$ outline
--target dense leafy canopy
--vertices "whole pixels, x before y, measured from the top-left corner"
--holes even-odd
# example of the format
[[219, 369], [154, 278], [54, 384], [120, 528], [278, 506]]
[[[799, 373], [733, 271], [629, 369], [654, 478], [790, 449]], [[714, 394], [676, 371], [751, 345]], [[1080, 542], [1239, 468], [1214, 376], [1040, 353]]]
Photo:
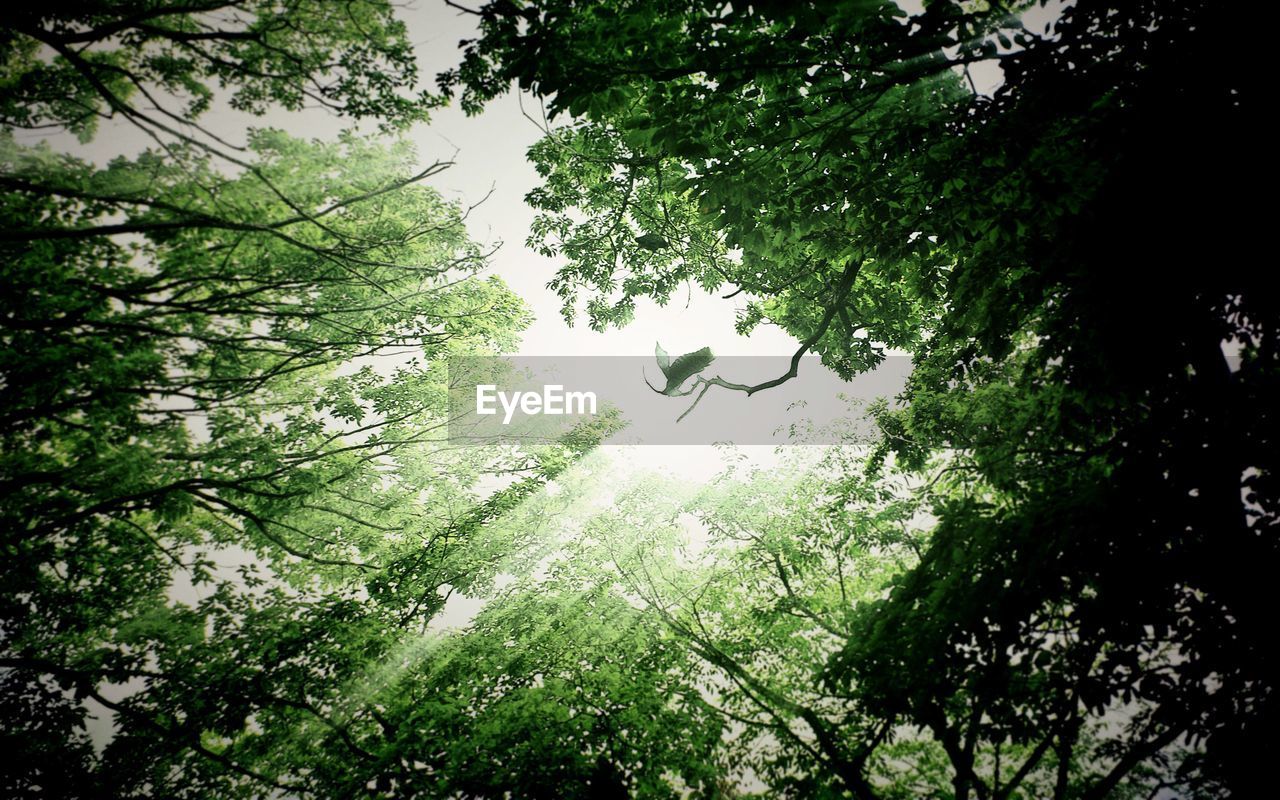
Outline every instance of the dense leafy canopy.
[[[181, 163], [147, 154], [99, 169], [44, 151], [7, 146], [4, 167], [25, 188], [5, 195], [3, 399], [6, 666], [31, 670], [103, 703], [131, 725], [112, 741], [92, 780], [129, 794], [146, 785], [175, 797], [196, 790], [204, 767], [171, 778], [166, 762], [181, 764], [191, 749], [234, 771], [308, 716], [324, 721], [342, 681], [397, 642], [396, 630], [420, 628], [445, 602], [439, 588], [484, 582], [491, 551], [451, 552], [502, 505], [478, 506], [476, 481], [486, 472], [516, 470], [531, 487], [554, 475], [587, 444], [483, 459], [442, 448], [443, 360], [451, 354], [509, 348], [525, 316], [519, 301], [496, 280], [470, 277], [484, 256], [466, 236], [459, 210], [425, 187], [402, 186], [413, 154], [349, 139], [334, 145], [306, 143], [267, 130], [251, 138], [256, 174], [222, 178], [199, 157]], [[54, 687], [26, 682], [32, 708], [63, 702]], [[101, 687], [141, 680], [146, 688], [117, 703]], [[136, 196], [140, 185], [151, 199], [140, 211], [101, 198]], [[44, 782], [49, 766], [18, 760], [25, 777]], [[199, 600], [175, 605], [171, 594], [182, 584]], [[264, 729], [256, 736], [243, 728], [251, 717]], [[360, 597], [385, 598], [385, 606], [368, 606]], [[41, 747], [20, 736], [13, 748]], [[102, 233], [127, 228], [129, 239]]]
[[78, 2], [22, 6], [10, 12], [0, 43], [5, 69], [4, 91], [0, 104], [1, 124], [23, 128], [63, 126], [84, 138], [91, 137], [102, 116], [120, 115], [172, 134], [211, 108], [219, 90], [226, 90], [231, 108], [259, 114], [278, 106], [294, 111], [313, 104], [350, 118], [373, 118], [390, 129], [423, 117], [435, 99], [428, 93], [415, 90], [417, 68], [403, 22], [394, 16], [392, 5], [375, 0], [279, 2], [275, 0], [199, 0], [179, 3], [129, 0], [125, 2]]
[[[776, 323], [800, 342], [788, 372], [751, 387], [717, 375], [701, 342], [656, 351], [666, 391], [763, 391], [792, 379], [808, 351], [846, 378], [876, 367], [888, 347], [910, 351], [915, 368], [902, 404], [872, 406], [879, 435], [756, 471], [735, 467], [702, 486], [633, 474], [595, 449], [618, 421], [608, 414], [546, 446], [457, 449], [444, 440], [448, 358], [510, 351], [529, 317], [519, 297], [479, 272], [487, 254], [465, 234], [466, 211], [422, 183], [449, 165], [419, 166], [410, 147], [349, 134], [322, 143], [259, 127], [233, 142], [199, 122], [219, 102], [252, 114], [316, 105], [392, 132], [423, 118], [440, 96], [418, 90], [407, 31], [388, 2], [60, 3], [17, 11], [0, 40], [0, 541], [7, 564], [0, 585], [0, 788], [10, 797], [967, 797], [1244, 796], [1264, 779], [1277, 722], [1268, 579], [1280, 564], [1275, 497], [1277, 322], [1262, 276], [1263, 209], [1239, 184], [1264, 168], [1260, 121], [1265, 30], [1195, 0], [1076, 4], [929, 2], [915, 14], [878, 0], [802, 3], [494, 1], [474, 11], [481, 29], [441, 85], [472, 112], [517, 82], [563, 119], [529, 154], [542, 176], [530, 244], [563, 264], [553, 281], [567, 316], [600, 328], [630, 322], [641, 297], [664, 302], [686, 282], [744, 298], [739, 330]], [[98, 165], [29, 141], [47, 127], [91, 140], [101, 119], [125, 120], [148, 148]], [[456, 595], [488, 600], [463, 631], [440, 630], [441, 613]], [[91, 714], [112, 730], [92, 740]]]
[[[463, 210], [420, 183], [449, 165], [418, 167], [411, 148], [348, 135], [326, 144], [257, 128], [238, 146], [187, 125], [206, 107], [215, 83], [231, 90], [230, 104], [251, 111], [297, 107], [314, 89], [345, 113], [395, 126], [423, 115], [424, 103], [395, 94], [414, 74], [403, 27], [382, 3], [139, 5], [23, 12], [5, 35], [4, 126], [0, 139], [1, 216], [0, 483], [3, 487], [3, 689], [6, 796], [350, 796], [403, 771], [380, 721], [404, 715], [403, 696], [368, 674], [381, 661], [397, 676], [406, 643], [420, 640], [452, 591], [483, 591], [520, 535], [497, 541], [480, 535], [486, 526], [591, 449], [600, 431], [584, 430], [538, 451], [459, 452], [444, 445], [445, 361], [450, 355], [508, 350], [529, 318], [520, 300], [495, 279], [476, 277], [487, 256], [466, 234]], [[56, 125], [88, 138], [96, 116], [123, 115], [153, 147], [99, 166], [19, 139], [22, 130]], [[94, 749], [85, 733], [90, 711], [115, 730], [103, 750]], [[191, 99], [173, 125], [156, 92]], [[485, 488], [495, 476], [515, 476], [514, 484]]]
[[[884, 437], [871, 468], [919, 470], [942, 492], [929, 548], [883, 600], [854, 607], [854, 634], [826, 664], [825, 685], [856, 696], [861, 714], [926, 730], [946, 755], [956, 796], [1008, 796], [1018, 785], [981, 753], [1010, 744], [1026, 747], [1028, 771], [1050, 753], [1064, 765], [1055, 796], [1106, 794], [1177, 740], [1196, 745], [1179, 776], [1204, 791], [1245, 786], [1243, 775], [1260, 775], [1274, 727], [1274, 662], [1264, 647], [1274, 604], [1265, 581], [1278, 565], [1274, 488], [1277, 319], [1262, 276], [1261, 210], [1240, 192], [1242, 177], [1261, 169], [1264, 33], [1210, 4], [1198, 2], [1077, 3], [1069, 5], [931, 2], [911, 16], [889, 3], [636, 3], [588, 5], [550, 0], [523, 5], [495, 1], [480, 9], [482, 33], [446, 82], [461, 89], [464, 104], [478, 105], [516, 81], [570, 119], [530, 152], [546, 180], [528, 199], [543, 212], [532, 242], [567, 261], [554, 282], [572, 316], [582, 299], [593, 326], [626, 323], [639, 296], [664, 301], [681, 282], [734, 287], [751, 298], [739, 327], [777, 323], [846, 376], [876, 364], [886, 346], [908, 349], [916, 362], [904, 410], [880, 413]], [[1089, 721], [1118, 718], [1106, 742], [1086, 757], [1079, 734]], [[841, 779], [844, 790], [870, 797], [869, 762]], [[1071, 789], [1073, 763], [1099, 770], [1093, 781]]]

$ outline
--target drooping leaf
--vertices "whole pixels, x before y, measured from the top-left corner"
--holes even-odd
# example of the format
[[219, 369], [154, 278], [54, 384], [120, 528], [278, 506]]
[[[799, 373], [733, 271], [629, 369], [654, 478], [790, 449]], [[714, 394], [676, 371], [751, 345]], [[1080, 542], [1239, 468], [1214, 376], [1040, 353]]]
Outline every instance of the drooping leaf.
[[658, 365], [665, 377], [669, 373], [670, 358], [660, 344], [655, 342], [655, 353]]
[[[714, 355], [709, 347], [705, 347], [698, 350], [680, 356], [670, 363], [663, 371], [668, 381], [661, 393], [674, 396], [680, 393], [681, 386], [689, 379], [706, 369], [714, 360]], [[665, 353], [658, 358], [660, 366]]]

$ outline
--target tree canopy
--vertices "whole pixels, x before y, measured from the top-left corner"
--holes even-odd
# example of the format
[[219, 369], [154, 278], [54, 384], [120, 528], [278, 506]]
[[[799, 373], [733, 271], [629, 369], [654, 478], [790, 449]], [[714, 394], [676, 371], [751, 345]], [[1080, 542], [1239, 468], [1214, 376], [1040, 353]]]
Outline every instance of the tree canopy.
[[[402, 13], [386, 1], [63, 3], [17, 10], [0, 41], [0, 542], [8, 564], [0, 581], [0, 788], [12, 797], [637, 797], [956, 798], [1246, 797], [1265, 784], [1277, 725], [1269, 579], [1280, 564], [1276, 509], [1277, 307], [1266, 290], [1263, 204], [1243, 189], [1269, 165], [1261, 121], [1268, 29], [1202, 0], [930, 2], [908, 11], [891, 2], [491, 2], [469, 10], [479, 28], [433, 91], [422, 89]], [[752, 471], [738, 466], [701, 485], [636, 474], [597, 450], [621, 421], [609, 412], [540, 446], [458, 447], [446, 441], [448, 358], [510, 352], [531, 317], [523, 300], [483, 271], [489, 254], [466, 234], [467, 210], [427, 185], [449, 162], [426, 163], [397, 136], [451, 98], [472, 113], [515, 86], [544, 103], [546, 134], [528, 153], [541, 176], [529, 244], [560, 265], [551, 280], [567, 319], [604, 331], [691, 283], [739, 304], [738, 331], [777, 324], [798, 343], [788, 371], [754, 386], [721, 374], [702, 389], [754, 393], [800, 379], [808, 352], [846, 379], [874, 369], [891, 350], [910, 354], [914, 370], [900, 402], [872, 404], [876, 435]], [[206, 123], [221, 108], [255, 115], [317, 106], [381, 132], [307, 141], [263, 125], [234, 138]], [[105, 119], [127, 124], [144, 147], [98, 164], [34, 139], [48, 131], [93, 141]], [[713, 362], [702, 342], [666, 342], [688, 356], [657, 355], [669, 395]], [[459, 595], [484, 602], [463, 630], [442, 630], [441, 613]]]
[[[903, 409], [879, 414], [884, 437], [869, 468], [911, 470], [946, 490], [932, 507], [937, 523], [919, 564], [897, 576], [888, 597], [854, 609], [856, 634], [826, 664], [826, 685], [857, 697], [861, 713], [927, 730], [951, 764], [954, 796], [1005, 796], [1015, 788], [977, 760], [981, 749], [1010, 743], [1030, 748], [1029, 767], [1048, 752], [1069, 765], [1084, 721], [1124, 712], [1125, 722], [1096, 757], [1110, 766], [1081, 795], [1102, 796], [1178, 739], [1200, 744], [1181, 772], [1195, 787], [1239, 787], [1262, 767], [1275, 713], [1266, 631], [1274, 602], [1264, 586], [1277, 561], [1273, 486], [1276, 320], [1261, 268], [1260, 210], [1241, 190], [1241, 177], [1262, 168], [1262, 30], [1201, 2], [1022, 4], [931, 2], [914, 14], [881, 2], [576, 4], [489, 2], [478, 10], [482, 32], [446, 81], [473, 108], [517, 83], [567, 120], [530, 152], [546, 181], [527, 198], [542, 212], [530, 242], [565, 262], [554, 282], [571, 317], [580, 306], [595, 328], [629, 322], [638, 296], [663, 302], [685, 280], [749, 297], [738, 327], [777, 323], [844, 376], [868, 369], [891, 347], [909, 350], [916, 364]], [[861, 771], [842, 780], [844, 790], [873, 797]], [[1070, 794], [1067, 766], [1055, 796]]]
[[[415, 74], [403, 26], [384, 3], [216, 4], [189, 6], [142, 3], [22, 12], [6, 32], [0, 167], [3, 267], [0, 364], [0, 483], [3, 487], [3, 691], [6, 796], [255, 796], [265, 791], [336, 797], [354, 792], [348, 760], [384, 762], [359, 743], [366, 726], [378, 731], [376, 694], [354, 701], [344, 689], [423, 632], [451, 592], [486, 585], [504, 554], [498, 544], [460, 546], [501, 513], [591, 449], [597, 435], [588, 430], [537, 451], [459, 453], [444, 444], [445, 361], [452, 354], [506, 351], [530, 318], [521, 301], [496, 279], [477, 276], [488, 254], [465, 233], [466, 210], [421, 183], [449, 164], [420, 165], [411, 147], [347, 135], [334, 142], [305, 141], [268, 128], [251, 129], [240, 144], [213, 135], [195, 122], [221, 88], [232, 106], [255, 113], [318, 98], [336, 111], [396, 128], [423, 116], [429, 99], [400, 96]], [[151, 147], [98, 165], [19, 137], [50, 125], [90, 138], [96, 118], [123, 117]], [[108, 716], [115, 733], [98, 753], [85, 733], [89, 712]], [[305, 768], [297, 759], [312, 752], [342, 751], [341, 770]], [[496, 474], [517, 479], [495, 493], [479, 485]]]

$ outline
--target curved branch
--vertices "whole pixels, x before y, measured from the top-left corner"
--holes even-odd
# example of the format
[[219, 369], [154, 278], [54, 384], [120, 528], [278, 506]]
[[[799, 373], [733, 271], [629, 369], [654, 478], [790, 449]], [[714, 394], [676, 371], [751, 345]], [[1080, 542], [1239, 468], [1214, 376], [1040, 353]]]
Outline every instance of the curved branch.
[[828, 330], [836, 316], [844, 310], [844, 304], [861, 269], [862, 262], [850, 262], [846, 267], [835, 289], [834, 295], [818, 325], [810, 336], [805, 339], [791, 357], [788, 371], [778, 377], [753, 385], [730, 382], [718, 376], [710, 378], [698, 376], [688, 391], [675, 396], [685, 396], [691, 393], [698, 387], [702, 388], [694, 402], [676, 421], [681, 421], [694, 409], [712, 385], [744, 393], [749, 396], [757, 392], [778, 386], [797, 377], [801, 358], [818, 343]]

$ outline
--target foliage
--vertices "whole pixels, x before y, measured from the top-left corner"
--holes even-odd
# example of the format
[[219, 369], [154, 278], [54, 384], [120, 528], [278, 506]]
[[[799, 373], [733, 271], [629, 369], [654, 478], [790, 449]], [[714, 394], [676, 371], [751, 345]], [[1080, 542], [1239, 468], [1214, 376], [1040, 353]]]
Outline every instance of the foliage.
[[[761, 796], [836, 797], [852, 791], [886, 797], [949, 796], [953, 790], [945, 745], [907, 717], [868, 714], [869, 692], [834, 689], [825, 676], [832, 660], [867, 637], [864, 627], [900, 575], [913, 573], [939, 549], [931, 545], [933, 517], [926, 509], [946, 497], [904, 475], [867, 477], [858, 468], [866, 449], [842, 445], [815, 459], [791, 454], [771, 469], [732, 470], [700, 488], [649, 476], [618, 488], [604, 507], [580, 508], [560, 518], [562, 543], [544, 577], [531, 577], [523, 591], [530, 596], [594, 597], [607, 590], [627, 599], [667, 627], [674, 645], [701, 663], [697, 683], [704, 702], [721, 716], [726, 727], [719, 758], [733, 783], [762, 790]], [[1004, 796], [1046, 796], [1058, 791], [1084, 793], [1101, 778], [1106, 759], [1107, 721], [1086, 718], [1077, 729], [1073, 762], [1015, 730], [1006, 741], [978, 743], [974, 752], [975, 770]], [[1026, 658], [1008, 703], [1052, 703], [1058, 698], [1055, 684], [1038, 670], [1045, 658]], [[1117, 797], [1144, 797], [1174, 776], [1171, 767], [1154, 759], [1112, 792]], [[940, 667], [932, 631], [894, 628], [895, 643], [908, 658], [918, 653]], [[880, 684], [911, 686], [913, 673], [894, 668], [875, 673]], [[590, 602], [564, 607], [561, 625], [595, 613]], [[1047, 635], [1040, 648], [1051, 652], [1054, 644]]]
[[[483, 252], [465, 236], [461, 211], [425, 187], [402, 185], [413, 153], [349, 138], [335, 144], [306, 143], [266, 130], [252, 136], [255, 174], [221, 178], [198, 151], [183, 163], [148, 153], [98, 169], [46, 151], [7, 147], [4, 171], [42, 189], [5, 195], [3, 457], [5, 554], [5, 666], [44, 675], [112, 709], [121, 728], [94, 770], [126, 796], [148, 785], [184, 797], [251, 768], [255, 737], [239, 733], [250, 722], [296, 726], [297, 715], [328, 719], [335, 680], [365, 668], [365, 660], [393, 645], [396, 631], [420, 629], [445, 603], [440, 587], [479, 585], [493, 577], [482, 550], [449, 557], [491, 513], [477, 505], [482, 474], [511, 469], [537, 485], [585, 449], [493, 455], [455, 454], [443, 446], [444, 363], [450, 354], [510, 348], [525, 315], [518, 300], [496, 280], [467, 277], [483, 264]], [[121, 208], [97, 198], [133, 196], [140, 184], [154, 201], [111, 222]], [[287, 765], [253, 775], [283, 786]], [[109, 684], [134, 686], [123, 701], [110, 699]], [[186, 766], [176, 785], [165, 764]], [[377, 597], [384, 604], [366, 608], [359, 595]], [[5, 727], [36, 723], [31, 714]], [[268, 193], [261, 175], [284, 194]]]
[[[402, 28], [383, 3], [229, 4], [212, 7], [150, 5], [22, 16], [7, 34], [0, 151], [3, 336], [0, 393], [4, 553], [0, 710], [10, 757], [0, 778], [6, 796], [327, 797], [490, 795], [612, 797], [624, 786], [655, 797], [716, 788], [719, 722], [682, 678], [688, 660], [662, 627], [611, 596], [591, 604], [597, 615], [561, 622], [568, 599], [515, 598], [487, 609], [465, 639], [432, 628], [451, 596], [489, 594], [506, 573], [534, 564], [554, 501], [541, 490], [588, 455], [617, 422], [608, 414], [538, 448], [458, 449], [445, 442], [449, 358], [509, 351], [530, 317], [500, 281], [477, 276], [488, 255], [465, 234], [466, 211], [420, 183], [449, 165], [416, 166], [413, 150], [348, 134], [331, 143], [298, 140], [271, 129], [250, 129], [242, 148], [193, 125], [219, 85], [235, 107], [256, 113], [317, 99], [339, 113], [396, 127], [423, 116], [432, 101], [398, 94], [414, 74]], [[96, 117], [122, 115], [156, 146], [101, 166], [18, 141], [15, 129], [55, 125], [89, 138]], [[171, 117], [156, 93], [190, 101]], [[677, 741], [666, 730], [698, 732]]]
[[[765, 385], [721, 385], [749, 393], [796, 377], [798, 357], [811, 350], [843, 376], [874, 367], [886, 346], [909, 349], [916, 363], [904, 409], [879, 413], [885, 437], [870, 469], [911, 469], [942, 490], [928, 549], [882, 600], [855, 609], [849, 641], [831, 656], [822, 678], [829, 691], [856, 697], [862, 724], [899, 722], [926, 731], [946, 759], [954, 797], [1004, 797], [1019, 789], [980, 760], [993, 748], [1023, 747], [1029, 770], [1048, 757], [1064, 765], [1053, 796], [1101, 797], [1165, 757], [1177, 741], [1192, 747], [1174, 780], [1187, 791], [1240, 793], [1259, 772], [1275, 721], [1274, 660], [1265, 646], [1274, 601], [1265, 585], [1280, 561], [1274, 499], [1276, 318], [1262, 274], [1261, 212], [1241, 191], [1240, 178], [1261, 166], [1264, 32], [1204, 2], [1083, 2], [1045, 9], [1043, 26], [1028, 24], [1044, 4], [932, 2], [913, 15], [881, 2], [580, 4], [546, 0], [529, 4], [487, 3], [461, 66], [443, 78], [473, 108], [518, 82], [571, 120], [530, 151], [545, 180], [528, 198], [542, 213], [532, 243], [566, 260], [555, 282], [570, 315], [581, 305], [593, 327], [628, 322], [636, 296], [663, 302], [682, 281], [747, 294], [740, 328], [775, 322], [801, 342], [790, 372]], [[870, 798], [870, 759], [842, 779], [843, 791]], [[877, 744], [872, 724], [859, 733], [864, 748]], [[977, 85], [983, 72], [1000, 76], [994, 90]]]
[[[451, 355], [501, 352], [513, 346], [529, 315], [499, 280], [477, 276], [487, 254], [465, 234], [465, 211], [420, 183], [448, 164], [417, 168], [413, 150], [348, 134], [331, 143], [298, 140], [271, 129], [250, 130], [243, 146], [229, 144], [193, 124], [220, 86], [233, 106], [254, 113], [318, 99], [340, 113], [397, 127], [421, 116], [429, 103], [398, 93], [414, 76], [403, 28], [384, 3], [161, 5], [141, 3], [21, 12], [3, 37], [6, 71], [0, 98], [0, 250], [0, 480], [3, 553], [0, 711], [10, 755], [0, 779], [5, 796], [350, 796], [399, 769], [369, 749], [386, 750], [373, 696], [354, 699], [344, 691], [423, 633], [453, 590], [483, 592], [519, 536], [483, 541], [484, 528], [591, 450], [610, 422], [533, 451], [459, 452], [445, 445], [446, 362]], [[101, 166], [19, 141], [15, 129], [59, 126], [88, 138], [96, 117], [122, 115], [155, 145]], [[92, 712], [113, 729], [99, 752], [84, 733]], [[168, 100], [190, 101], [169, 119]], [[493, 487], [495, 473], [515, 481]]]
[[276, 107], [295, 111], [312, 104], [353, 119], [372, 118], [389, 130], [421, 118], [435, 100], [425, 92], [414, 93], [417, 69], [403, 23], [394, 16], [391, 4], [377, 0], [357, 0], [336, 4], [313, 0], [284, 3], [273, 0], [200, 0], [184, 4], [130, 0], [21, 7], [12, 12], [0, 41], [4, 78], [0, 91], [0, 125], [9, 128], [37, 128], [60, 124], [86, 140], [93, 135], [100, 118], [120, 115], [157, 133], [182, 135], [180, 130], [212, 107], [219, 90], [225, 90], [230, 107], [258, 115]]
[[[510, 350], [529, 316], [502, 282], [478, 276], [487, 254], [465, 234], [466, 212], [421, 183], [448, 165], [418, 166], [411, 149], [349, 133], [325, 144], [259, 127], [235, 143], [199, 122], [219, 100], [252, 115], [313, 104], [391, 132], [423, 118], [440, 98], [418, 90], [406, 31], [388, 2], [247, 2], [134, 2], [19, 9], [0, 39], [0, 547], [0, 712], [7, 751], [0, 786], [9, 797], [647, 797], [1072, 798], [1239, 795], [1262, 782], [1276, 717], [1268, 580], [1278, 565], [1274, 460], [1278, 322], [1263, 279], [1261, 205], [1238, 191], [1238, 176], [1260, 172], [1263, 25], [1245, 25], [1202, 0], [1002, 4], [936, 0], [911, 15], [889, 2], [491, 2], [475, 12], [481, 30], [442, 85], [472, 112], [517, 82], [567, 118], [529, 153], [541, 176], [531, 244], [564, 264], [550, 286], [597, 330], [631, 321], [638, 297], [664, 303], [685, 282], [745, 297], [738, 330], [776, 323], [799, 341], [788, 373], [752, 386], [706, 376], [711, 350], [656, 355], [669, 394], [765, 390], [794, 378], [808, 351], [846, 378], [876, 367], [888, 347], [909, 350], [916, 366], [902, 404], [874, 406], [878, 439], [751, 474], [737, 469], [703, 487], [649, 477], [624, 486], [621, 466], [594, 451], [619, 421], [607, 415], [539, 448], [452, 448], [444, 439], [448, 359]], [[101, 119], [129, 123], [149, 146], [97, 165], [24, 141], [45, 128], [92, 138]], [[457, 596], [487, 601], [462, 632], [440, 629]], [[91, 712], [112, 725], [105, 746], [87, 736]]]

